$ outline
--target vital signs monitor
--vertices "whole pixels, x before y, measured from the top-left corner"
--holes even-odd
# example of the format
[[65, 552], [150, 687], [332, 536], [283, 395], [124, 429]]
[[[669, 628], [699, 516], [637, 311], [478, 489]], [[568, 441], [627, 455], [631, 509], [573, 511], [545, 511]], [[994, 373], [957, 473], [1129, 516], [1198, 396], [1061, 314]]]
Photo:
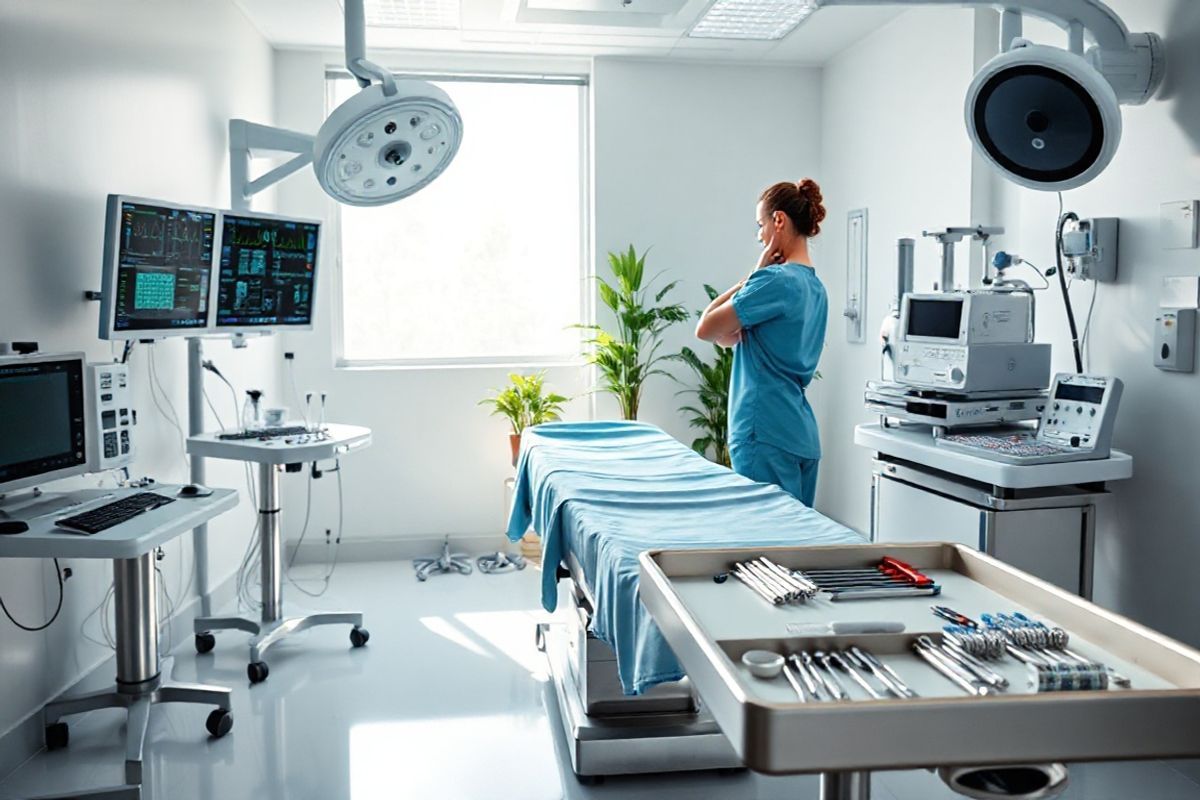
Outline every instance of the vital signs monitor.
[[219, 214], [216, 210], [182, 206], [166, 202], [110, 194], [106, 214], [100, 335], [101, 339], [154, 339], [166, 336], [197, 336], [208, 327], [212, 282], [215, 267], [216, 237]]
[[312, 329], [321, 222], [261, 214], [226, 211], [221, 216], [220, 254], [216, 286], [214, 330], [218, 333], [228, 333], [243, 330], [261, 332], [273, 329]]

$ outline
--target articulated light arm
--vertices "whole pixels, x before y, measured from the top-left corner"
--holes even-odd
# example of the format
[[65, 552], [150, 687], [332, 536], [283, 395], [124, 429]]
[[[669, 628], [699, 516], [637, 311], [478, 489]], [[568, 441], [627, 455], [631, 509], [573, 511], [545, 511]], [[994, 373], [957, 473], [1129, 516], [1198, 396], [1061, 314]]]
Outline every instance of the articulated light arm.
[[[248, 210], [250, 198], [312, 163], [314, 139], [311, 135], [259, 124], [240, 119], [234, 119], [229, 122], [230, 142], [231, 201], [235, 210]], [[252, 158], [259, 153], [294, 153], [296, 156], [254, 180], [250, 179], [250, 166]]]
[[[1063, 28], [1068, 34], [1068, 51], [1084, 58], [1109, 81], [1122, 104], [1143, 104], [1157, 91], [1164, 75], [1164, 54], [1161, 39], [1152, 33], [1131, 33], [1119, 17], [1100, 0], [809, 0], [813, 7], [894, 5], [903, 6], [948, 6], [998, 9], [1002, 11], [1000, 52], [1009, 52], [1022, 34], [1022, 15], [1026, 13], [1043, 18]], [[1085, 53], [1084, 32], [1091, 34], [1096, 46]]]
[[816, 6], [927, 5], [994, 8], [1001, 10], [1009, 17], [1009, 24], [1017, 23], [1019, 32], [1019, 14], [1027, 13], [1047, 19], [1065, 29], [1072, 38], [1078, 36], [1082, 47], [1082, 30], [1091, 33], [1098, 46], [1104, 49], [1125, 49], [1130, 47], [1129, 31], [1119, 17], [1099, 0], [993, 0], [816, 0]]
[[345, 28], [344, 32], [346, 63], [347, 68], [355, 77], [361, 88], [365, 88], [371, 85], [373, 78], [382, 84], [384, 96], [396, 95], [397, 89], [394, 77], [390, 71], [368, 60], [365, 55], [365, 17], [363, 0], [345, 0]]

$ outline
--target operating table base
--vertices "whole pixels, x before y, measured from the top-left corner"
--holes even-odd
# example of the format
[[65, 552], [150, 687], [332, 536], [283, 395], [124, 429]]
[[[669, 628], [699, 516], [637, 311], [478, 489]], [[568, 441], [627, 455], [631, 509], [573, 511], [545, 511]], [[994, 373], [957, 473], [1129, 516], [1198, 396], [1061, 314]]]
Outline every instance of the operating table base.
[[224, 736], [232, 727], [231, 690], [223, 687], [173, 682], [163, 676], [170, 674], [173, 659], [167, 658], [162, 661], [159, 675], [151, 680], [133, 687], [118, 686], [114, 689], [62, 699], [48, 704], [44, 710], [47, 749], [56, 749], [67, 745], [69, 735], [66, 723], [59, 721], [64, 717], [106, 708], [124, 708], [128, 715], [126, 734], [125, 779], [127, 784], [140, 784], [142, 780], [142, 762], [151, 708], [155, 704], [178, 702], [217, 706], [206, 721], [207, 730], [215, 739]]
[[444, 542], [443, 549], [441, 555], [436, 557], [414, 559], [414, 567], [417, 579], [423, 582], [432, 574], [440, 574], [455, 571], [465, 575], [474, 571], [469, 555], [451, 552], [448, 536]]
[[344, 624], [352, 626], [349, 639], [354, 648], [365, 646], [371, 636], [363, 626], [363, 614], [359, 612], [328, 612], [259, 623], [239, 617], [219, 617], [197, 618], [194, 622], [196, 648], [199, 653], [206, 653], [213, 649], [216, 643], [211, 631], [222, 630], [242, 630], [255, 636], [250, 643], [250, 653], [247, 673], [251, 683], [260, 683], [268, 678], [269, 670], [264, 657], [268, 649], [292, 635], [314, 627]]
[[578, 686], [570, 668], [567, 640], [569, 634], [563, 624], [540, 625], [538, 640], [547, 655], [561, 721], [572, 767], [576, 775], [585, 781], [609, 775], [701, 770], [742, 769], [743, 764], [711, 716], [704, 712], [640, 714], [606, 717], [591, 717], [585, 711]]

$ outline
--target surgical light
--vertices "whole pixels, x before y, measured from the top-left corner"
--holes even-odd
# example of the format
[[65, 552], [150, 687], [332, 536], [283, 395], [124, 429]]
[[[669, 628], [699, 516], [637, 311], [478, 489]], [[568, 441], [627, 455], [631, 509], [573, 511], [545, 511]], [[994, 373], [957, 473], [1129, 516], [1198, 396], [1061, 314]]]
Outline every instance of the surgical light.
[[[348, 206], [379, 206], [399, 200], [425, 187], [443, 172], [456, 155], [461, 142], [463, 126], [460, 114], [448, 94], [424, 80], [400, 79], [365, 58], [365, 24], [363, 0], [345, 0], [345, 35], [346, 65], [362, 89], [335, 109], [314, 136], [232, 119], [231, 124], [231, 180], [235, 206], [249, 203], [250, 197], [310, 163], [321, 188], [334, 199]], [[298, 155], [254, 181], [249, 178], [249, 160], [256, 151], [288, 152]]]
[[[1000, 53], [980, 69], [968, 89], [964, 118], [975, 149], [1011, 182], [1040, 191], [1062, 191], [1082, 186], [1100, 174], [1115, 157], [1122, 133], [1121, 105], [1143, 105], [1158, 91], [1164, 77], [1165, 55], [1161, 38], [1154, 33], [1131, 33], [1119, 17], [1100, 0], [807, 0], [812, 6], [941, 5], [993, 8], [1001, 10]], [[1067, 49], [1033, 43], [1021, 37], [1024, 13], [1046, 18], [1067, 32]], [[1085, 49], [1085, 34], [1095, 43]]]
[[690, 30], [688, 36], [694, 38], [709, 38], [755, 40], [777, 40], [783, 38], [818, 8], [816, 0], [716, 0]]

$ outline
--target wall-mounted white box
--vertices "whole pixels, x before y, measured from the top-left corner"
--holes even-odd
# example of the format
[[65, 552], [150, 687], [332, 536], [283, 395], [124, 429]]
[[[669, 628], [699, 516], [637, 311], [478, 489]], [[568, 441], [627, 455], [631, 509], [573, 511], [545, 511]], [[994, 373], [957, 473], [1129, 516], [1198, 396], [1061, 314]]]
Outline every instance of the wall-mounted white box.
[[1194, 200], [1163, 203], [1161, 207], [1161, 216], [1160, 233], [1163, 249], [1194, 249], [1199, 245], [1197, 218], [1200, 211], [1200, 201]]

